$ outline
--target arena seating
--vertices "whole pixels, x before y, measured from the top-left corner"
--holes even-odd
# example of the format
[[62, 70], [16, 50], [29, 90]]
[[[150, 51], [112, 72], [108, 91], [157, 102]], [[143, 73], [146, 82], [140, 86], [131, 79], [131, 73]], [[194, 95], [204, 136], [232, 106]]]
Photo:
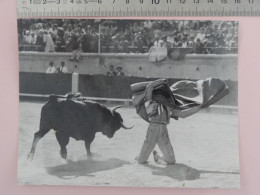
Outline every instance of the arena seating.
[[19, 38], [19, 51], [36, 51], [41, 52], [46, 51], [46, 36], [51, 37], [50, 41], [55, 45], [55, 52], [70, 52], [79, 49], [87, 53], [148, 53], [150, 47], [156, 44], [163, 45], [169, 48], [183, 47], [184, 48], [190, 47], [194, 48], [193, 53], [208, 54], [217, 53], [237, 53], [238, 41], [238, 22], [218, 21], [163, 21], [157, 20], [153, 21], [131, 20], [72, 20], [56, 19], [52, 20], [44, 19], [38, 19], [22, 20], [18, 20]]

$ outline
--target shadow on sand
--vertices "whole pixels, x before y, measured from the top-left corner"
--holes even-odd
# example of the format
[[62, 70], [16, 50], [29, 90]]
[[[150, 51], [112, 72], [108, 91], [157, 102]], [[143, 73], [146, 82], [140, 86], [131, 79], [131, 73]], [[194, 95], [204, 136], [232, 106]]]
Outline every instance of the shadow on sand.
[[200, 178], [200, 174], [203, 173], [207, 173], [226, 174], [241, 174], [238, 172], [228, 172], [212, 171], [198, 170], [188, 166], [184, 164], [167, 165], [164, 167], [160, 167], [148, 164], [147, 164], [143, 166], [145, 166], [151, 168], [153, 171], [153, 175], [163, 176], [167, 176], [171, 178], [179, 181], [188, 180], [195, 180]]
[[[72, 177], [74, 178], [82, 176], [94, 177], [96, 175], [94, 173], [109, 170], [115, 169], [121, 167], [126, 164], [131, 164], [127, 161], [125, 161], [115, 158], [111, 158], [104, 161], [98, 161], [91, 159], [84, 160], [78, 161], [74, 161], [68, 160], [66, 164], [61, 165], [53, 167], [47, 167], [46, 170], [50, 175], [53, 175], [63, 179], [69, 179]], [[171, 178], [179, 181], [190, 180], [194, 180], [199, 179], [201, 174], [204, 173], [227, 174], [241, 174], [238, 172], [226, 172], [214, 171], [198, 170], [188, 166], [184, 164], [166, 165], [163, 167], [156, 166], [149, 164], [142, 164], [151, 169], [153, 175], [162, 176], [167, 176]]]
[[90, 159], [78, 161], [75, 161], [67, 160], [67, 164], [65, 164], [53, 167], [46, 167], [46, 169], [47, 173], [51, 174], [63, 179], [74, 177], [85, 176], [93, 177], [95, 176], [90, 174], [92, 173], [119, 168], [125, 164], [129, 164], [129, 162], [114, 158], [111, 158], [104, 161], [98, 161]]

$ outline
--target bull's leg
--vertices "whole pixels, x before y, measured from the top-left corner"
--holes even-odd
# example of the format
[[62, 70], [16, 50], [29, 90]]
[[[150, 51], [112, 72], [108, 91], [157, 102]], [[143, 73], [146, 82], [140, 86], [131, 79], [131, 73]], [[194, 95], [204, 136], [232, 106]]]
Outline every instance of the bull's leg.
[[69, 142], [69, 136], [64, 135], [60, 134], [62, 133], [56, 132], [56, 137], [59, 144], [61, 148], [60, 153], [61, 157], [64, 159], [68, 158], [67, 157], [67, 151], [66, 147]]
[[90, 146], [95, 137], [95, 134], [91, 135], [89, 135], [85, 140], [85, 145], [87, 152], [87, 156], [90, 157], [92, 156], [92, 154], [90, 150]]
[[36, 146], [38, 142], [45, 134], [49, 132], [49, 130], [40, 130], [34, 134], [34, 137], [32, 145], [30, 152], [31, 153], [29, 153], [27, 158], [30, 160], [33, 160], [34, 155], [36, 147]]

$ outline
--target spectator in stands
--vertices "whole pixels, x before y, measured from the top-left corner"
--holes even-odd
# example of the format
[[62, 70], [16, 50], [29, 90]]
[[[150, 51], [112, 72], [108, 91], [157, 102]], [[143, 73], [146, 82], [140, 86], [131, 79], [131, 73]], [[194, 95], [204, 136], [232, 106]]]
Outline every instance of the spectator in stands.
[[65, 62], [63, 61], [62, 60], [60, 65], [57, 69], [57, 73], [68, 73], [68, 70], [66, 66], [65, 67]]
[[214, 52], [214, 49], [216, 45], [215, 46], [214, 36], [212, 35], [208, 35], [210, 36], [206, 38], [208, 39], [206, 40], [204, 45], [205, 49], [205, 53], [208, 54], [210, 54]]
[[231, 47], [238, 47], [238, 36], [236, 33], [232, 39], [229, 44], [230, 44]]
[[110, 29], [109, 31], [108, 27], [104, 27], [106, 28], [103, 28], [103, 33], [101, 35], [101, 42], [103, 47], [104, 45], [104, 49], [101, 51], [106, 52], [110, 52], [110, 48], [108, 48], [112, 45], [111, 34]]
[[56, 73], [56, 69], [54, 65], [54, 63], [52, 60], [49, 64], [49, 66], [46, 71], [46, 74], [51, 74]]
[[139, 31], [139, 32], [135, 34], [135, 36], [134, 45], [137, 46], [137, 53], [144, 53], [143, 46], [146, 45], [144, 39], [144, 38], [141, 31]]
[[238, 44], [238, 36], [236, 35], [233, 37], [228, 39], [227, 42], [227, 47], [228, 45], [227, 51], [228, 53], [232, 53], [232, 51], [233, 51], [237, 52]]
[[50, 34], [46, 31], [44, 31], [43, 40], [43, 41], [46, 45], [45, 46], [45, 50], [43, 51], [48, 52], [54, 52], [55, 50], [55, 48], [54, 43]]
[[36, 42], [36, 37], [33, 32], [31, 34], [29, 30], [26, 31], [25, 39], [25, 43], [28, 44], [35, 44]]
[[55, 41], [56, 45], [56, 52], [65, 52], [65, 45], [64, 34], [64, 30], [62, 28], [58, 28], [57, 33], [56, 43]]
[[43, 52], [46, 44], [45, 44], [43, 40], [43, 36], [44, 34], [42, 30], [40, 30], [36, 39], [36, 45], [40, 46], [39, 47], [38, 50], [39, 52]]
[[117, 67], [116, 70], [116, 76], [125, 76], [125, 73], [121, 71], [124, 69], [121, 67]]
[[182, 40], [182, 48], [187, 48], [188, 46], [188, 42], [186, 37], [183, 37]]
[[96, 30], [94, 28], [91, 32], [91, 37], [90, 41], [89, 45], [90, 43], [90, 47], [91, 51], [89, 52], [96, 53], [98, 52], [98, 42], [99, 36]]
[[90, 44], [91, 39], [91, 35], [89, 31], [86, 31], [83, 35], [81, 41], [82, 47], [82, 51], [85, 52], [89, 52], [91, 51]]
[[194, 40], [193, 42], [194, 38], [195, 37], [190, 36], [189, 38], [188, 36], [187, 44], [188, 42], [188, 47], [193, 48], [194, 46]]
[[72, 52], [71, 38], [70, 34], [66, 31], [65, 30], [64, 37], [65, 44], [66, 50], [66, 52]]
[[144, 28], [148, 29], [149, 31], [151, 29], [153, 24], [150, 20], [146, 20], [145, 22], [144, 20]]
[[167, 47], [167, 37], [164, 35], [160, 37], [160, 42], [159, 40], [160, 47]]
[[155, 29], [154, 32], [154, 38], [157, 39], [158, 38], [159, 39], [162, 35], [162, 31], [158, 29]]
[[201, 26], [200, 31], [195, 38], [195, 42], [197, 42], [198, 38], [200, 41], [199, 42], [203, 43], [206, 36], [205, 31], [204, 33], [204, 28], [202, 27]]
[[34, 44], [32, 45], [36, 44], [37, 36], [35, 33], [31, 33], [32, 40], [31, 44]]
[[166, 39], [167, 41], [167, 37], [164, 35], [159, 38], [159, 37], [156, 38], [154, 43], [154, 47], [166, 47], [167, 46]]
[[114, 65], [111, 64], [109, 67], [109, 71], [107, 72], [107, 76], [116, 76], [117, 74], [117, 73], [114, 69]]
[[219, 47], [224, 47], [225, 45], [225, 38], [223, 34], [223, 30], [219, 29], [219, 31], [218, 29], [215, 35], [214, 33], [215, 40]]
[[82, 42], [81, 44], [82, 36], [84, 36], [80, 33], [72, 33], [71, 44], [70, 42], [72, 49], [72, 55], [70, 59], [70, 61], [79, 61], [81, 57], [82, 51]]
[[159, 37], [156, 37], [154, 42], [153, 47], [159, 47], [160, 45], [159, 41], [160, 41]]
[[170, 46], [171, 49], [173, 47], [174, 39], [174, 33], [172, 33], [167, 36], [167, 41]]
[[200, 39], [198, 38], [195, 44], [195, 53], [201, 54], [202, 52], [203, 54], [204, 48], [203, 44], [202, 44]]
[[179, 36], [175, 36], [174, 38], [173, 47], [181, 47], [182, 45], [182, 43], [180, 39], [179, 40]]
[[31, 40], [30, 36], [30, 32], [31, 31], [27, 30], [25, 32], [24, 38], [24, 42], [27, 44], [29, 44]]
[[53, 41], [56, 42], [56, 41], [58, 34], [58, 29], [57, 24], [53, 24], [52, 27], [52, 33], [51, 31]]

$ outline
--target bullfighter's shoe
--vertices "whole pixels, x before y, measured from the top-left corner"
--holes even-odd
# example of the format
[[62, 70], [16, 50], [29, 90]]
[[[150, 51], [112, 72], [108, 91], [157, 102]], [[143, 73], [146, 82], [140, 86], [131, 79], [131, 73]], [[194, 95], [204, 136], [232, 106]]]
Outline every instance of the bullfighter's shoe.
[[158, 162], [160, 158], [160, 157], [157, 151], [155, 149], [153, 152], [154, 160], [157, 164]]

